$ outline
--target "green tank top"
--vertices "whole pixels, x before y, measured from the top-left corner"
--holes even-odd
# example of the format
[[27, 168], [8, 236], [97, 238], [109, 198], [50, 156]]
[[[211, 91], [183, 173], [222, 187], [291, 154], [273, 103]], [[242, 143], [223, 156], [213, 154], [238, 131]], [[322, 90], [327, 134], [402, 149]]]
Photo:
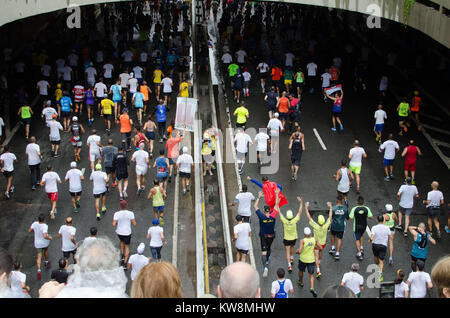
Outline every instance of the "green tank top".
[[394, 227], [395, 223], [393, 217], [393, 212], [389, 213], [385, 213], [389, 216], [389, 221], [385, 221], [385, 225], [389, 227], [390, 228]]
[[408, 116], [409, 106], [409, 104], [407, 103], [400, 103], [398, 113], [398, 115], [404, 117]]
[[164, 206], [164, 203], [163, 194], [158, 186], [156, 189], [155, 187], [156, 193], [152, 195], [153, 202], [153, 206], [155, 207]]
[[299, 83], [303, 83], [303, 79], [302, 74], [304, 73], [300, 72], [297, 72], [296, 82]]
[[22, 119], [26, 119], [31, 117], [30, 108], [29, 106], [22, 106], [21, 111], [21, 117]]
[[314, 249], [316, 241], [313, 237], [307, 238], [305, 237], [303, 240], [304, 244], [303, 247], [302, 252], [300, 255], [300, 261], [304, 263], [313, 263], [315, 262]]

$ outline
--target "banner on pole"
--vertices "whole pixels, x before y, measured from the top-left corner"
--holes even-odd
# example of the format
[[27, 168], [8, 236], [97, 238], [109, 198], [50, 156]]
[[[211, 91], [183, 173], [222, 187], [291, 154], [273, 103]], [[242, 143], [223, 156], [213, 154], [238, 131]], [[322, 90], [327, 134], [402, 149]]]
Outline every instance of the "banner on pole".
[[181, 97], [177, 97], [177, 106], [175, 122], [175, 128], [181, 130], [185, 130], [193, 132], [194, 130], [195, 115], [197, 110], [197, 103], [198, 103], [197, 99], [191, 98]]

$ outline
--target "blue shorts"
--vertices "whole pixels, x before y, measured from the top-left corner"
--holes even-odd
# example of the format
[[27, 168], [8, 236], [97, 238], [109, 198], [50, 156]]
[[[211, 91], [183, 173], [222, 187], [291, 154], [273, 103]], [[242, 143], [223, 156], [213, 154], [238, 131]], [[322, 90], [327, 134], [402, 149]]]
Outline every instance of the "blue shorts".
[[354, 237], [355, 241], [359, 241], [364, 234], [364, 232], [354, 232]]
[[155, 206], [153, 207], [155, 211], [156, 212], [163, 212], [164, 210], [164, 206]]
[[394, 159], [385, 159], [384, 157], [383, 162], [383, 166], [392, 166], [394, 162]]
[[374, 129], [374, 131], [381, 133], [383, 129], [384, 125], [385, 124], [375, 124]]

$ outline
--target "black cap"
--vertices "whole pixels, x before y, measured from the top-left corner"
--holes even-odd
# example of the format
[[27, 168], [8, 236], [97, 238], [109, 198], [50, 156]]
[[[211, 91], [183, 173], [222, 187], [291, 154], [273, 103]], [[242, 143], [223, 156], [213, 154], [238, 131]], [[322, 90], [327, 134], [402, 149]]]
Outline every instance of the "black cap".
[[271, 210], [271, 208], [269, 206], [265, 205], [264, 208], [264, 212], [270, 212]]

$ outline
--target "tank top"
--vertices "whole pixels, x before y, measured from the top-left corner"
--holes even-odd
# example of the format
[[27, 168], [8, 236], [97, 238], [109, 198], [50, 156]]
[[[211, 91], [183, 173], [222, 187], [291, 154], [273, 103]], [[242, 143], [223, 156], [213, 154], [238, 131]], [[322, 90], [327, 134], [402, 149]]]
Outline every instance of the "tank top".
[[300, 159], [302, 154], [302, 142], [300, 137], [293, 140], [291, 152], [291, 158], [296, 159]]
[[303, 76], [302, 78], [303, 73], [301, 72], [297, 72], [296, 82], [299, 83], [303, 83]]
[[408, 146], [407, 149], [407, 151], [405, 159], [406, 162], [412, 163], [416, 162], [417, 156], [417, 147], [415, 146]]
[[94, 104], [94, 100], [93, 91], [90, 89], [89, 88], [86, 92], [86, 104], [92, 105]]
[[337, 98], [335, 102], [333, 104], [333, 111], [336, 112], [340, 112], [342, 109], [342, 98]]
[[157, 174], [157, 178], [163, 178], [167, 177], [168, 173], [168, 169], [166, 161], [167, 158], [165, 157], [158, 157], [156, 160], [156, 166]]
[[152, 123], [152, 122], [150, 119], [148, 122], [148, 127], [146, 129], [147, 132], [153, 132], [154, 130]]
[[395, 223], [393, 217], [393, 212], [389, 213], [385, 213], [389, 216], [389, 220], [387, 221], [385, 221], [385, 225], [389, 227], [389, 228], [393, 228]]
[[315, 263], [314, 247], [316, 243], [315, 239], [313, 237], [307, 238], [306, 236], [303, 240], [304, 243], [302, 252], [300, 255], [300, 261], [307, 264], [310, 263]]
[[73, 123], [71, 127], [71, 130], [74, 142], [75, 141], [79, 141], [80, 139], [81, 132], [80, 129], [80, 125], [77, 123]]
[[400, 103], [398, 113], [398, 115], [404, 117], [408, 116], [409, 104], [407, 103]]
[[276, 293], [274, 298], [287, 298], [288, 295], [284, 289], [285, 284], [286, 280], [285, 280], [281, 282], [278, 280], [276, 281], [278, 282], [280, 289], [279, 287], [279, 291]]
[[413, 111], [418, 112], [419, 110], [419, 106], [421, 101], [421, 97], [417, 96], [414, 97], [414, 103], [412, 108], [411, 106], [411, 111]]
[[30, 108], [29, 106], [22, 106], [21, 111], [21, 117], [22, 119], [26, 119], [31, 117]]
[[152, 197], [152, 202], [154, 207], [160, 206], [164, 206], [164, 203], [163, 194], [160, 189], [159, 187], [155, 187], [156, 192]]
[[127, 133], [131, 132], [131, 128], [130, 119], [128, 115], [124, 114], [123, 114], [119, 116], [120, 122], [120, 127], [121, 125], [120, 132], [123, 133]]
[[166, 108], [164, 104], [162, 105], [157, 105], [157, 111], [156, 113], [157, 117], [157, 121], [160, 122], [165, 122], [166, 120]]
[[145, 143], [145, 138], [143, 133], [139, 133], [136, 135], [140, 138], [139, 139], [136, 143], [135, 145], [138, 150], [140, 144], [143, 143]]
[[341, 177], [338, 184], [337, 189], [338, 191], [342, 193], [346, 193], [349, 191], [350, 187], [350, 181], [348, 175], [348, 168], [342, 168], [340, 169], [341, 175]]

